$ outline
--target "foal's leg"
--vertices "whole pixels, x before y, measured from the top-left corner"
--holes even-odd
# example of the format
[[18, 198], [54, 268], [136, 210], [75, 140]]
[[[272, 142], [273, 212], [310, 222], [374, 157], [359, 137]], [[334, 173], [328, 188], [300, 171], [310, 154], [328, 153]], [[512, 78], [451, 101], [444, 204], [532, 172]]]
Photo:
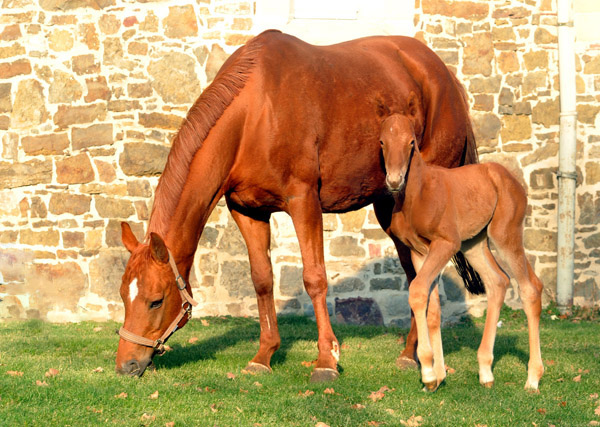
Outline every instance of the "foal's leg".
[[308, 187], [304, 192], [289, 198], [288, 211], [291, 217], [298, 237], [303, 263], [303, 278], [305, 288], [313, 303], [318, 331], [318, 359], [311, 378], [311, 382], [331, 381], [338, 378], [337, 363], [339, 361], [340, 349], [338, 341], [333, 332], [331, 325], [326, 301], [327, 289], [327, 279], [324, 260], [322, 211], [316, 187]]
[[[414, 312], [418, 336], [418, 343], [417, 352], [421, 365], [422, 381], [427, 391], [435, 391], [443, 379], [441, 376], [439, 383], [436, 371], [434, 368], [434, 355], [428, 327], [427, 314], [427, 307], [429, 303], [433, 282], [450, 259], [459, 250], [459, 243], [440, 239], [432, 241], [429, 248], [429, 252], [425, 258], [422, 267], [418, 271], [416, 276], [409, 289], [409, 304]], [[435, 336], [436, 342], [439, 337]]]
[[[375, 215], [381, 227], [390, 237], [394, 242], [400, 262], [406, 275], [409, 286], [416, 276], [416, 273], [411, 260], [410, 251], [398, 238], [396, 238], [390, 228], [394, 206], [395, 202], [393, 198], [385, 198], [377, 201], [373, 204]], [[406, 339], [405, 347], [397, 359], [395, 364], [402, 369], [418, 369], [416, 350], [417, 346], [417, 330], [414, 315], [411, 309], [411, 323], [409, 332]]]
[[485, 387], [492, 387], [494, 383], [494, 377], [492, 371], [493, 353], [498, 321], [501, 309], [505, 296], [506, 290], [509, 284], [509, 279], [498, 265], [489, 248], [486, 231], [484, 230], [481, 234], [467, 242], [464, 243], [462, 249], [465, 256], [474, 268], [480, 275], [484, 283], [486, 291], [488, 305], [482, 341], [478, 350], [479, 376], [480, 383]]
[[541, 295], [543, 286], [541, 281], [535, 274], [525, 255], [522, 243], [522, 234], [521, 225], [514, 233], [515, 228], [502, 230], [497, 226], [492, 232], [491, 223], [489, 234], [501, 257], [508, 267], [512, 276], [518, 283], [521, 298], [528, 321], [529, 343], [530, 356], [528, 366], [528, 378], [524, 388], [536, 390], [540, 379], [543, 375], [544, 369], [541, 354], [539, 332], [539, 328], [541, 309]]
[[260, 327], [261, 328], [259, 349], [257, 353], [245, 369], [254, 372], [271, 372], [270, 361], [273, 354], [280, 346], [280, 340], [274, 303], [273, 288], [273, 277], [270, 256], [270, 234], [269, 215], [252, 218], [230, 208], [232, 216], [237, 224], [247, 245], [251, 270], [251, 275], [257, 297]]

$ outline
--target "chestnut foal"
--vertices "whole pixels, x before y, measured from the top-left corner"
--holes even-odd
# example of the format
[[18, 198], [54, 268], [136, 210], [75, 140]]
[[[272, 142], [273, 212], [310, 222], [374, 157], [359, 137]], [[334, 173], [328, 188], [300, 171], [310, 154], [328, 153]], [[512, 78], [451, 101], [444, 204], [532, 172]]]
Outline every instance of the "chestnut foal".
[[530, 355], [526, 389], [536, 389], [544, 370], [541, 357], [539, 334], [542, 283], [535, 274], [526, 257], [523, 246], [523, 221], [527, 205], [526, 192], [517, 180], [501, 165], [493, 163], [471, 165], [450, 169], [425, 164], [419, 151], [410, 115], [393, 114], [383, 121], [380, 137], [385, 165], [387, 186], [397, 196], [391, 226], [393, 233], [410, 248], [412, 258], [417, 274], [409, 289], [409, 304], [415, 315], [418, 337], [417, 353], [421, 364], [422, 380], [427, 391], [434, 391], [445, 378], [445, 372], [440, 329], [433, 322], [427, 323], [427, 306], [430, 299], [438, 298], [436, 278], [454, 254], [461, 250], [483, 280], [488, 298], [488, 307], [483, 336], [478, 352], [480, 384], [490, 388], [495, 380], [492, 373], [493, 350], [499, 314], [510, 280], [493, 257], [488, 241], [493, 243], [501, 260], [518, 283], [521, 297], [528, 322]]

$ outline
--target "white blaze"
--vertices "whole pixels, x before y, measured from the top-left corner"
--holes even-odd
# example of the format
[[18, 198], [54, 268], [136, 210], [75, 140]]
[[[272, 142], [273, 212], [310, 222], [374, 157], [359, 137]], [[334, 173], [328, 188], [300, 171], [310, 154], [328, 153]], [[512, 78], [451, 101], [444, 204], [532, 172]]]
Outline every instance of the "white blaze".
[[129, 293], [130, 301], [133, 302], [133, 301], [136, 297], [138, 295], [138, 291], [137, 278], [136, 278], [130, 283], [129, 288]]

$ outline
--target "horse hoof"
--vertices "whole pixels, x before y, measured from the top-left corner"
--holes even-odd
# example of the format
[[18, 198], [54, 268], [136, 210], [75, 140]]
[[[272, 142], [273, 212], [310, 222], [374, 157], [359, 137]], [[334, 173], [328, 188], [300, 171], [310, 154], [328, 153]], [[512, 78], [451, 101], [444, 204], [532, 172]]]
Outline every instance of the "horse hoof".
[[489, 388], [488, 389], [493, 387], [494, 383], [494, 381], [490, 381], [488, 382], [484, 382], [480, 384], [485, 388]]
[[416, 361], [412, 359], [402, 355], [400, 355], [396, 360], [396, 365], [399, 369], [404, 370], [414, 370], [418, 369], [419, 365]]
[[424, 383], [424, 386], [423, 391], [433, 393], [431, 392], [435, 392], [438, 388], [439, 384], [438, 384], [437, 380], [435, 381]]
[[311, 375], [310, 383], [314, 383], [329, 382], [334, 381], [340, 376], [337, 370], [329, 368], [315, 368]]
[[249, 362], [247, 366], [242, 370], [242, 372], [247, 373], [254, 375], [259, 374], [265, 374], [272, 373], [272, 369], [269, 367], [265, 365], [259, 363], [253, 362]]

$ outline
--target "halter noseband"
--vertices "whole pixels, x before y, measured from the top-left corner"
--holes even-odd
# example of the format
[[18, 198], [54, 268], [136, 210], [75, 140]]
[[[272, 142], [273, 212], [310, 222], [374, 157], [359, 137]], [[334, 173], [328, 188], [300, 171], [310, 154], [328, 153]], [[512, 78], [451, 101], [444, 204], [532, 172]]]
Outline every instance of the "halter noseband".
[[184, 278], [180, 275], [171, 252], [167, 249], [169, 257], [169, 264], [175, 276], [176, 284], [181, 296], [182, 302], [181, 310], [178, 315], [165, 331], [159, 339], [153, 340], [137, 335], [121, 327], [118, 332], [121, 338], [132, 343], [153, 348], [157, 354], [162, 355], [165, 351], [165, 343], [172, 334], [177, 330], [179, 322], [186, 316], [191, 319], [192, 306], [197, 306], [198, 304], [187, 291], [187, 284]]

